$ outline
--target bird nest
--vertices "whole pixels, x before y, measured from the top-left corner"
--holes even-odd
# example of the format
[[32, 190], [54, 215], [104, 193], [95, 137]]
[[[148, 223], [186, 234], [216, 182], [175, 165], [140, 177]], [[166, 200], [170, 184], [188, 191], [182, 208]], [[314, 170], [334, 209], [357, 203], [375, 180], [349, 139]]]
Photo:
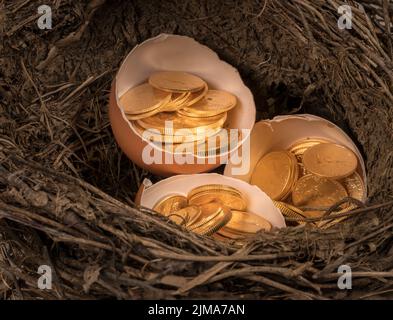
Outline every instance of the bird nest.
[[[1, 42], [0, 73], [0, 249], [0, 294], [3, 299], [194, 298], [307, 299], [392, 297], [393, 239], [393, 155], [393, 59], [391, 27], [393, 7], [388, 1], [364, 0], [362, 6], [349, 0], [352, 11], [352, 29], [340, 30], [337, 24], [340, 14], [337, 9], [343, 2], [335, 0], [275, 0], [231, 2], [207, 1], [89, 1], [55, 1], [51, 4], [53, 18], [51, 31], [37, 29], [37, 3], [23, 0], [6, 3], [0, 11]], [[327, 230], [319, 230], [306, 225], [257, 234], [256, 238], [241, 249], [190, 233], [169, 221], [135, 205], [132, 199], [145, 176], [155, 182], [160, 179], [137, 167], [124, 156], [115, 143], [108, 120], [108, 95], [111, 82], [122, 59], [137, 43], [164, 32], [188, 35], [215, 50], [221, 58], [236, 66], [255, 97], [258, 119], [267, 119], [279, 114], [311, 113], [329, 119], [344, 129], [357, 144], [364, 156], [367, 172], [369, 201], [365, 206], [348, 213], [348, 220]], [[339, 266], [345, 264], [352, 268], [352, 290], [340, 290], [337, 285]], [[52, 268], [52, 289], [38, 289], [39, 268], [42, 264]]]

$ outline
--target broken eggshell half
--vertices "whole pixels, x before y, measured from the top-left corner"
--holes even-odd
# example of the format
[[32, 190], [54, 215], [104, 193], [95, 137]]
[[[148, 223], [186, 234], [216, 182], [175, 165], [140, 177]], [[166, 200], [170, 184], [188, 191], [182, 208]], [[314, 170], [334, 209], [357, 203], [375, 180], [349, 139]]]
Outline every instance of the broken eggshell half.
[[223, 175], [240, 179], [246, 182], [250, 182], [251, 176], [254, 169], [260, 158], [272, 151], [289, 149], [297, 141], [309, 138], [321, 138], [331, 142], [345, 146], [354, 152], [358, 159], [358, 164], [357, 171], [363, 179], [365, 190], [362, 201], [367, 201], [367, 179], [364, 161], [358, 148], [348, 135], [340, 128], [328, 120], [313, 115], [306, 114], [287, 116], [278, 116], [270, 120], [264, 120], [256, 123], [249, 138], [249, 152], [243, 147], [241, 157], [238, 157], [239, 162], [230, 161], [226, 166]]
[[[256, 109], [252, 93], [243, 82], [237, 70], [227, 63], [219, 59], [218, 55], [212, 50], [191, 38], [184, 36], [165, 34], [161, 34], [142, 43], [134, 48], [128, 55], [123, 62], [112, 85], [110, 96], [109, 116], [113, 133], [118, 144], [127, 157], [139, 166], [151, 172], [159, 175], [168, 176], [175, 174], [184, 174], [205, 172], [215, 169], [226, 161], [242, 144], [248, 136], [255, 122]], [[220, 89], [233, 93], [237, 98], [237, 106], [228, 113], [226, 127], [230, 129], [246, 129], [238, 143], [233, 149], [230, 145], [229, 152], [218, 155], [205, 156], [190, 154], [183, 158], [183, 163], [179, 162], [171, 151], [157, 145], [142, 137], [127, 118], [120, 103], [120, 97], [130, 89], [146, 81], [152, 73], [165, 70], [189, 72], [204, 79], [211, 89]]]
[[186, 196], [193, 189], [199, 186], [211, 184], [218, 184], [230, 186], [235, 188], [241, 192], [248, 204], [247, 211], [254, 213], [264, 218], [271, 223], [273, 227], [278, 228], [286, 227], [285, 220], [282, 214], [274, 205], [271, 199], [257, 187], [238, 179], [233, 178], [214, 173], [207, 173], [203, 174], [179, 175], [162, 180], [152, 185], [148, 183], [144, 183], [140, 194], [136, 200], [141, 206], [152, 209], [157, 202], [163, 199], [164, 189], [166, 196], [173, 195], [181, 195]]

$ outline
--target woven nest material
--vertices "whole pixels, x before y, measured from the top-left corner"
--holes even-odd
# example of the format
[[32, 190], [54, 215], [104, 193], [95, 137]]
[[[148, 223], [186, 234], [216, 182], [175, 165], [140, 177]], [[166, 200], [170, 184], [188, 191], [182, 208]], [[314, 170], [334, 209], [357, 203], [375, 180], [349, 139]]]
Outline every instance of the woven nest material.
[[[336, 0], [188, 1], [69, 1], [55, 1], [51, 3], [53, 15], [53, 30], [39, 30], [36, 24], [37, 10], [35, 1], [8, 1], [0, 10], [1, 41], [0, 72], [0, 284], [0, 297], [5, 299], [156, 298], [244, 298], [258, 299], [393, 298], [393, 201], [392, 197], [393, 181], [393, 53], [390, 27], [393, 15], [393, 5], [387, 1], [372, 0], [362, 1], [364, 12], [356, 2], [348, 1], [353, 10], [352, 30], [339, 30], [337, 7], [345, 3]], [[118, 148], [111, 132], [107, 113], [110, 84], [123, 58], [137, 43], [164, 32], [188, 35], [215, 50], [221, 58], [236, 66], [255, 96], [259, 120], [281, 114], [310, 113], [322, 116], [336, 123], [349, 133], [364, 155], [368, 175], [369, 203], [364, 207], [351, 212], [347, 221], [325, 231], [304, 227], [295, 227], [257, 235], [254, 241], [240, 250], [187, 232], [165, 219], [135, 206], [132, 200], [143, 178], [159, 179], [133, 165]], [[51, 265], [54, 277], [51, 290], [37, 289], [38, 269], [40, 265]], [[337, 269], [342, 263], [352, 267], [352, 290], [339, 290]]]

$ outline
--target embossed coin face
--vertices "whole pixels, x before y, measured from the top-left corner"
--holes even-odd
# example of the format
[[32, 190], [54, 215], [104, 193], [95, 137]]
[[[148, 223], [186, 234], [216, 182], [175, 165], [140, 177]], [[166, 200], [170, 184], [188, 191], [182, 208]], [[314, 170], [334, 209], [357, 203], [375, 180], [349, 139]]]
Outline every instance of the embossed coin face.
[[[294, 205], [299, 207], [303, 206], [308, 207], [329, 207], [335, 204], [339, 201], [348, 196], [347, 192], [342, 184], [337, 181], [312, 175], [310, 174], [299, 179], [295, 185], [292, 194], [292, 201]], [[319, 217], [324, 213], [321, 211], [304, 211], [304, 214], [309, 217]]]
[[360, 201], [364, 201], [365, 191], [365, 186], [361, 177], [357, 172], [354, 172], [353, 174], [343, 179], [342, 182], [343, 186], [345, 187], [347, 191], [349, 196]]
[[289, 151], [293, 153], [296, 157], [300, 157], [300, 160], [306, 150], [316, 145], [323, 143], [328, 143], [329, 141], [319, 138], [310, 138], [306, 139], [303, 139], [293, 144], [289, 149]]
[[171, 94], [167, 92], [155, 89], [147, 83], [138, 86], [130, 89], [125, 94], [120, 97], [120, 103], [123, 108], [125, 113], [130, 115], [134, 115], [145, 116], [144, 115], [149, 116], [151, 112], [156, 109], [158, 110], [159, 106], [166, 103], [170, 100]]
[[172, 212], [166, 216], [177, 224], [181, 225], [186, 226], [192, 225], [194, 222], [198, 220], [201, 215], [202, 212], [200, 207], [196, 206], [188, 206], [179, 210]]
[[196, 118], [203, 117], [209, 117], [217, 115], [228, 111], [236, 106], [237, 99], [234, 95], [228, 92], [220, 90], [208, 90], [205, 96], [200, 100], [191, 106], [177, 111], [181, 114]]
[[314, 146], [306, 150], [303, 156], [303, 162], [305, 169], [309, 172], [319, 176], [334, 179], [339, 179], [344, 178], [352, 174], [356, 169], [358, 164], [358, 160], [355, 154], [349, 149], [343, 146], [331, 143], [322, 143]]
[[247, 204], [241, 193], [235, 189], [231, 187], [222, 185], [207, 185], [196, 188], [189, 193], [188, 198], [189, 203], [195, 205], [201, 205], [209, 203], [214, 201], [223, 204], [231, 209], [240, 210], [245, 210], [247, 205]]
[[231, 231], [239, 232], [244, 233], [255, 233], [261, 230], [269, 231], [272, 227], [270, 223], [267, 220], [260, 216], [250, 212], [240, 211], [236, 210], [232, 210], [232, 217], [230, 221], [225, 225], [225, 228]]
[[186, 72], [178, 71], [163, 71], [161, 72], [157, 72], [151, 75], [148, 80], [149, 84], [158, 89], [173, 92], [182, 92], [186, 91], [193, 92], [198, 91], [204, 88], [206, 84], [202, 79], [196, 76]]
[[295, 156], [285, 151], [275, 151], [269, 153], [260, 159], [255, 167], [251, 177], [251, 184], [258, 186], [263, 191], [271, 198], [274, 200], [281, 200], [288, 192], [297, 176], [293, 171], [296, 170], [297, 162]]
[[171, 195], [157, 202], [153, 208], [153, 210], [158, 212], [161, 214], [166, 216], [171, 213], [175, 211], [177, 211], [187, 206], [187, 198], [181, 195]]

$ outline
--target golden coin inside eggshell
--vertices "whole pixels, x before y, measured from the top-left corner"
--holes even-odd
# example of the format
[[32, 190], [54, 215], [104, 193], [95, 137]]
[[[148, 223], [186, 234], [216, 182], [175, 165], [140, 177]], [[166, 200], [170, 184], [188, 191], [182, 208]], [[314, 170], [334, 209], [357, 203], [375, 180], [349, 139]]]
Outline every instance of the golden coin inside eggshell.
[[274, 200], [281, 200], [288, 192], [293, 184], [293, 179], [297, 179], [296, 173], [292, 172], [296, 169], [297, 161], [293, 155], [285, 151], [273, 151], [261, 158], [255, 167], [251, 177], [251, 184], [258, 186], [263, 191], [271, 198]]
[[197, 120], [186, 116], [183, 116], [173, 112], [163, 112], [144, 119], [137, 120], [137, 123], [142, 127], [146, 129], [156, 129], [163, 133], [176, 134], [174, 130], [203, 128], [206, 129], [210, 128], [212, 129], [216, 129], [223, 126], [227, 118], [227, 114], [226, 113], [211, 117], [198, 119]]
[[330, 143], [328, 142], [330, 141], [319, 138], [306, 138], [308, 139], [303, 139], [295, 142], [288, 150], [293, 153], [296, 157], [300, 157], [301, 158], [306, 150], [316, 145], [323, 143]]
[[261, 230], [269, 231], [272, 227], [269, 221], [260, 216], [253, 213], [244, 211], [232, 210], [232, 217], [230, 221], [225, 225], [225, 228], [234, 231], [245, 233], [255, 233]]
[[206, 84], [202, 79], [196, 76], [186, 72], [178, 71], [163, 71], [161, 72], [157, 72], [151, 75], [148, 80], [149, 84], [158, 89], [173, 92], [182, 92], [186, 91], [193, 92], [198, 91], [204, 88]]
[[156, 89], [149, 84], [148, 83], [144, 83], [129, 90], [124, 94], [120, 98], [120, 104], [126, 114], [135, 115], [140, 115], [146, 113], [152, 112], [152, 110], [158, 109], [160, 105], [166, 103], [170, 100], [171, 94], [167, 92]]
[[[326, 178], [316, 176], [310, 174], [299, 179], [295, 184], [292, 194], [292, 201], [295, 206], [300, 207], [330, 207], [349, 195], [343, 185], [337, 181]], [[323, 211], [304, 211], [304, 214], [309, 217], [320, 217], [323, 213]]]
[[202, 212], [201, 219], [196, 221], [193, 225], [190, 226], [190, 230], [198, 234], [203, 235], [210, 235], [215, 233], [227, 224], [230, 220], [232, 216], [232, 213], [229, 207], [226, 206], [217, 202], [209, 202], [211, 203], [204, 204], [200, 206]]
[[344, 178], [352, 174], [357, 169], [358, 161], [357, 156], [349, 149], [341, 145], [330, 143], [324, 143], [313, 146], [305, 151], [303, 157], [303, 163], [306, 170], [311, 173], [319, 176], [334, 179], [339, 179]]
[[205, 96], [200, 100], [191, 106], [177, 111], [181, 114], [196, 118], [203, 117], [209, 117], [217, 115], [228, 111], [235, 107], [237, 102], [237, 98], [232, 94], [228, 92], [221, 90], [208, 90]]
[[171, 212], [166, 216], [177, 224], [186, 226], [191, 225], [197, 220], [198, 220], [201, 215], [202, 212], [199, 206], [188, 206], [176, 211]]
[[202, 90], [196, 92], [192, 92], [177, 110], [178, 110], [185, 107], [191, 106], [199, 101], [206, 96], [206, 94], [208, 91], [208, 86], [206, 83], [205, 86]]
[[207, 185], [195, 188], [189, 192], [188, 196], [188, 200], [190, 204], [197, 205], [202, 205], [211, 202], [215, 201], [220, 203], [232, 209], [239, 210], [246, 210], [247, 204], [241, 192], [236, 189], [229, 186], [221, 185]]
[[187, 206], [187, 198], [181, 195], [173, 195], [166, 197], [159, 201], [154, 205], [153, 210], [156, 211], [165, 216], [175, 211], [177, 211]]
[[356, 172], [353, 173], [353, 174], [345, 178], [341, 181], [343, 185], [346, 189], [347, 191], [349, 196], [360, 201], [364, 201], [365, 195], [365, 186], [363, 180], [360, 175]]

